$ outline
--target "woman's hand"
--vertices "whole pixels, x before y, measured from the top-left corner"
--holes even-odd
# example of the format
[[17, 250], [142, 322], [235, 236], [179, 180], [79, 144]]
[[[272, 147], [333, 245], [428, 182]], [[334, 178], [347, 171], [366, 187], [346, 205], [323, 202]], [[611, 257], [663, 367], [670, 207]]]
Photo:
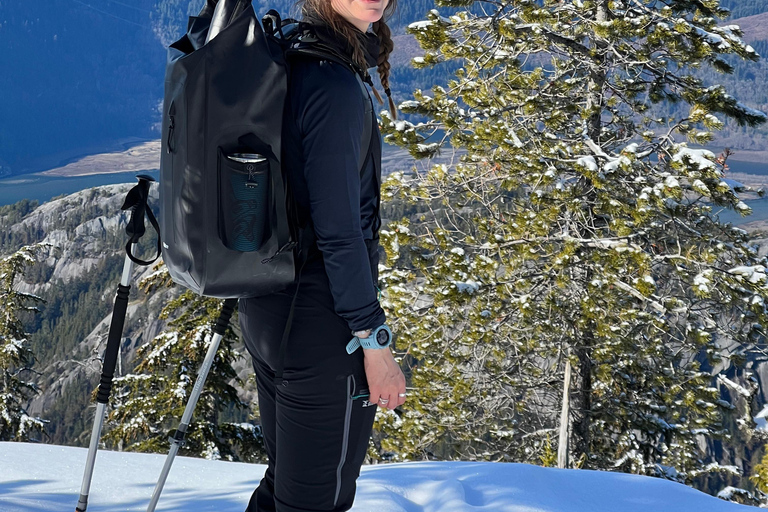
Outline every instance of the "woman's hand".
[[390, 349], [364, 349], [364, 366], [370, 394], [369, 401], [387, 409], [392, 410], [405, 402], [406, 396], [405, 378]]

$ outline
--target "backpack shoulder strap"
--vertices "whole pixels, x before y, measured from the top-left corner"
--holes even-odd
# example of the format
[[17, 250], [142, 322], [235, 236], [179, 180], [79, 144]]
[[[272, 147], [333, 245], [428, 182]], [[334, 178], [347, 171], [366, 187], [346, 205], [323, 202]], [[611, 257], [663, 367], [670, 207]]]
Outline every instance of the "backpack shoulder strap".
[[370, 95], [360, 74], [352, 62], [318, 44], [309, 43], [305, 43], [287, 49], [285, 53], [288, 61], [291, 57], [302, 56], [312, 57], [322, 60], [328, 60], [339, 63], [346, 67], [354, 74], [363, 94], [365, 98], [367, 98], [365, 115], [366, 119], [364, 123], [361, 142], [361, 150], [358, 164], [358, 168], [361, 174], [369, 151], [373, 129], [372, 124], [375, 120], [373, 113], [373, 107]]
[[374, 123], [375, 119], [373, 111], [372, 101], [363, 81], [359, 74], [355, 72], [355, 75], [364, 94], [367, 99], [366, 106], [366, 113], [362, 136], [361, 150], [358, 165], [361, 174], [362, 174], [370, 148], [373, 129], [372, 123]]

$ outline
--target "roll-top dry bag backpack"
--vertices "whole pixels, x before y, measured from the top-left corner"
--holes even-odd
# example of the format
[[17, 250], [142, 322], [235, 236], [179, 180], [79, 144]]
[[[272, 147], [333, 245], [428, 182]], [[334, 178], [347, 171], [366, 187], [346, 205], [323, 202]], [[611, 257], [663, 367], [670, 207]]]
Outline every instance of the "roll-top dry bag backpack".
[[284, 178], [280, 170], [282, 119], [287, 86], [287, 74], [282, 47], [272, 38], [267, 38], [249, 0], [227, 1], [227, 24], [215, 26], [217, 34], [207, 42], [217, 4], [216, 0], [209, 0], [198, 16], [190, 17], [187, 34], [168, 47], [162, 129], [162, 153], [160, 169], [161, 229], [163, 258], [174, 281], [202, 295], [225, 298], [265, 295], [283, 288], [294, 280], [294, 236], [289, 226]]
[[300, 230], [294, 224], [280, 159], [283, 113], [290, 71], [287, 60], [298, 57], [327, 59], [350, 67], [368, 101], [366, 116], [371, 120], [363, 128], [360, 161], [361, 173], [370, 145], [375, 119], [367, 89], [350, 61], [313, 37], [311, 30], [292, 19], [282, 20], [277, 10], [269, 10], [260, 24], [249, 0], [208, 0], [198, 16], [190, 17], [186, 34], [168, 47], [162, 129], [163, 146], [160, 169], [160, 220], [163, 258], [173, 281], [205, 296], [224, 298], [254, 297], [279, 291], [294, 282], [298, 243], [312, 239], [311, 224]]

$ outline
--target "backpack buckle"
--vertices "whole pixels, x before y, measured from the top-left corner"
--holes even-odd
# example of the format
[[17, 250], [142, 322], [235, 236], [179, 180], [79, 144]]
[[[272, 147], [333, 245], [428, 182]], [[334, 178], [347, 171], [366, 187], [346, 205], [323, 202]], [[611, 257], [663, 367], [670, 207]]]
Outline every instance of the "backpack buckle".
[[271, 257], [261, 260], [261, 264], [266, 264], [270, 262], [279, 255], [287, 250], [293, 249], [297, 245], [295, 241], [290, 241], [277, 250]]

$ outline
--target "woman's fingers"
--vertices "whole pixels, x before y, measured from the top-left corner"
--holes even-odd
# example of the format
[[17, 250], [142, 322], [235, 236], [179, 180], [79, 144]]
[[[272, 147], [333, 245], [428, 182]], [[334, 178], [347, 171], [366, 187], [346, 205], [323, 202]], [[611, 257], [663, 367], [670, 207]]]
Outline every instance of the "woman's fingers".
[[404, 383], [399, 389], [397, 388], [388, 393], [386, 391], [381, 394], [378, 403], [380, 407], [392, 410], [404, 404], [407, 397]]
[[391, 352], [368, 349], [365, 353], [365, 370], [370, 392], [369, 401], [385, 409], [393, 410], [404, 403], [406, 399], [405, 394], [405, 378], [400, 367], [396, 362]]
[[382, 394], [378, 402], [378, 405], [384, 409], [392, 409], [392, 407], [390, 403], [390, 395], [388, 394]]
[[370, 396], [372, 400], [376, 399], [376, 404], [383, 409], [387, 409], [392, 410], [396, 407], [400, 405], [399, 398], [396, 393], [394, 395], [385, 390], [381, 392], [372, 392]]
[[398, 406], [402, 405], [405, 403], [406, 399], [406, 394], [405, 387], [404, 385], [397, 396], [398, 402]]

